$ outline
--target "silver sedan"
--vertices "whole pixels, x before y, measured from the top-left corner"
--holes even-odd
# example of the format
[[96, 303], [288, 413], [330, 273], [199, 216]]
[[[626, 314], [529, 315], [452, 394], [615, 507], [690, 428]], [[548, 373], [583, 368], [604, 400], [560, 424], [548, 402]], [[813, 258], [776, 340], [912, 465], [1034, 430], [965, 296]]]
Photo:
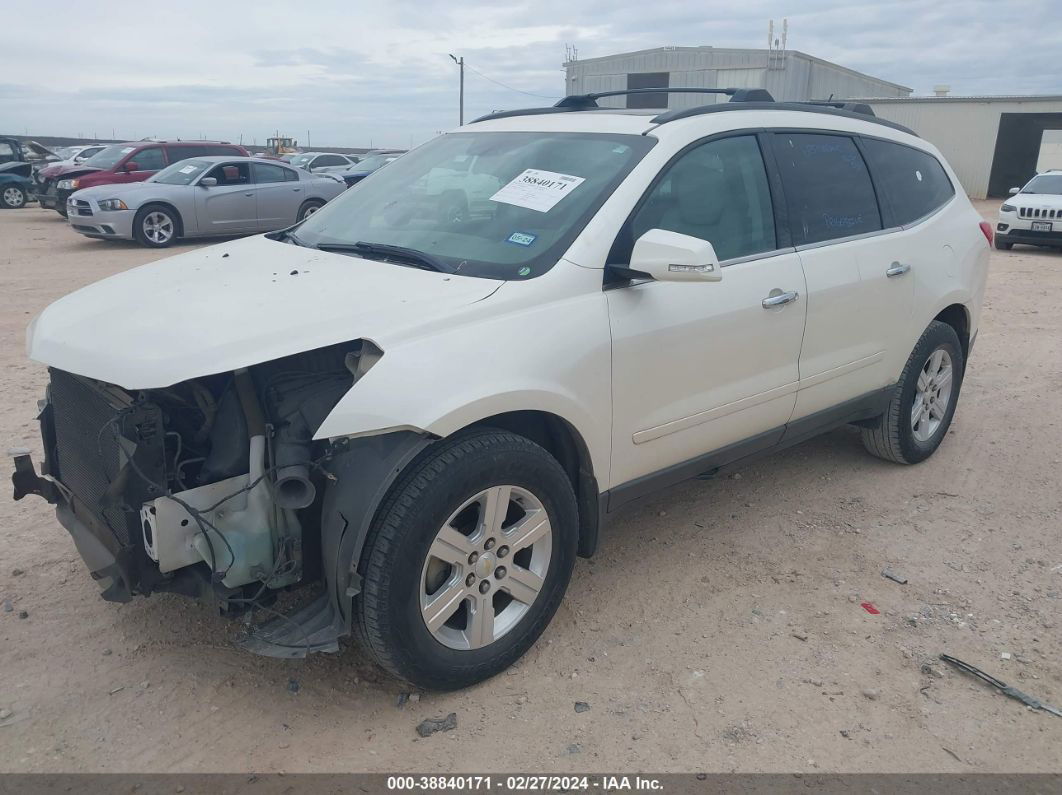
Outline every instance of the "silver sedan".
[[75, 230], [89, 237], [109, 239], [134, 239], [146, 246], [160, 248], [168, 246], [178, 238], [251, 234], [284, 228], [301, 220], [344, 191], [345, 185], [341, 179], [325, 175], [318, 176], [273, 160], [245, 157], [224, 157], [219, 156], [187, 159], [171, 165], [144, 182], [104, 185], [77, 191], [68, 200], [68, 221]]

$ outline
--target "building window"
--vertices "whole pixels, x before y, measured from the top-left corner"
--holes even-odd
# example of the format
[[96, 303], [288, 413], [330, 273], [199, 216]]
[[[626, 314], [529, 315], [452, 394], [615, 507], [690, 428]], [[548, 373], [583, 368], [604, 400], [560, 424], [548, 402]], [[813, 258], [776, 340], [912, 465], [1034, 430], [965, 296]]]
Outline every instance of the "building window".
[[[665, 88], [669, 87], [669, 72], [659, 73], [640, 73], [627, 75], [627, 89]], [[668, 109], [668, 94], [661, 92], [627, 95], [627, 109]]]

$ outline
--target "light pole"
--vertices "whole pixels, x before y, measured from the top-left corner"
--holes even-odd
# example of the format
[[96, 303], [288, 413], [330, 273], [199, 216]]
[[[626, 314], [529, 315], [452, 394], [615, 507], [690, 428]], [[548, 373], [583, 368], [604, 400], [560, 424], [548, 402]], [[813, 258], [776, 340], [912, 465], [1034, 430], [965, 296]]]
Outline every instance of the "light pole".
[[464, 57], [458, 58], [452, 54], [448, 56], [459, 66], [460, 74], [459, 107], [459, 125], [463, 126], [464, 87]]

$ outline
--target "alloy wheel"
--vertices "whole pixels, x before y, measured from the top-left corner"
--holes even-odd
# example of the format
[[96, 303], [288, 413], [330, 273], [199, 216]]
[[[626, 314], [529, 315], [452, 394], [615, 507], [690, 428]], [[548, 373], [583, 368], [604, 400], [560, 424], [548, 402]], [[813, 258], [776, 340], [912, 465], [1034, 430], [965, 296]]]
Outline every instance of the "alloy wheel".
[[937, 348], [928, 357], [919, 374], [911, 414], [911, 427], [915, 439], [921, 442], [926, 442], [934, 436], [946, 416], [952, 393], [954, 370], [952, 358], [944, 348]]
[[431, 635], [445, 646], [455, 649], [479, 649], [496, 641], [516, 626], [539, 596], [542, 590], [552, 554], [552, 529], [547, 512], [540, 499], [527, 490], [513, 485], [499, 485], [483, 490], [464, 502], [441, 527], [430, 547], [422, 568], [420, 594], [421, 615]]
[[167, 214], [160, 212], [150, 212], [144, 217], [143, 226], [144, 235], [153, 243], [158, 244], [163, 244], [169, 241], [173, 237], [174, 231], [174, 225], [173, 221]]
[[3, 195], [4, 203], [9, 207], [21, 207], [25, 201], [25, 195], [23, 191], [16, 187], [9, 187], [4, 190]]

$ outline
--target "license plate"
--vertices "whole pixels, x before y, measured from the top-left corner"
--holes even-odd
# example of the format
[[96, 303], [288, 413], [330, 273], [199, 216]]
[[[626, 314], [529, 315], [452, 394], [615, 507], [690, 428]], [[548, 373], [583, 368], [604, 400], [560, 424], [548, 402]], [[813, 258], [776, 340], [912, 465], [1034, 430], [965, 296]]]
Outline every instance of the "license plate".
[[1048, 232], [1052, 231], [1052, 222], [1034, 221], [1031, 225], [1032, 231], [1037, 231]]

